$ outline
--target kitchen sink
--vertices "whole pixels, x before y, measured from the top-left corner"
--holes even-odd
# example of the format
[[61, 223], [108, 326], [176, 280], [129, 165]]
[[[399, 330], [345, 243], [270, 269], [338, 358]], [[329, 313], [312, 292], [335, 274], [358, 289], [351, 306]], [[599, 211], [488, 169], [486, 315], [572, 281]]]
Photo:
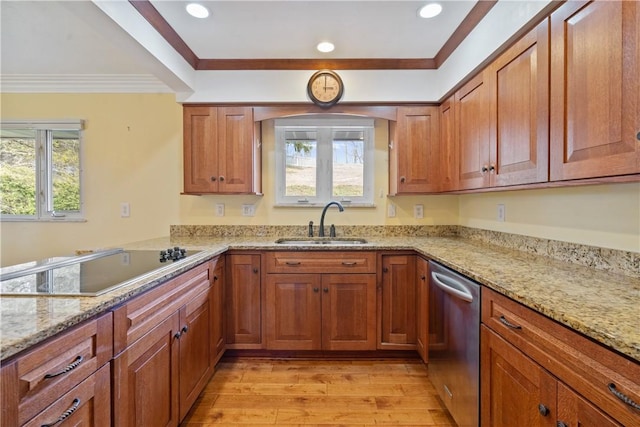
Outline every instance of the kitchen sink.
[[366, 244], [367, 240], [359, 238], [291, 238], [282, 238], [275, 241], [276, 244], [287, 245], [307, 246], [318, 245], [359, 245]]

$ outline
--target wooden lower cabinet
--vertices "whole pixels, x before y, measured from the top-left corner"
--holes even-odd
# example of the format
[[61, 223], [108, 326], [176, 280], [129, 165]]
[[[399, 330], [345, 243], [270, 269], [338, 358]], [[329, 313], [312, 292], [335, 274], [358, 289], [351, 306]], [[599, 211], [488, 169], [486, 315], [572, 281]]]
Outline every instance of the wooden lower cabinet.
[[376, 346], [375, 320], [376, 282], [375, 274], [268, 274], [266, 281], [266, 323], [267, 349], [276, 350], [374, 350]]
[[640, 426], [640, 411], [633, 406], [640, 401], [640, 364], [617, 354], [546, 317], [502, 295], [483, 287], [482, 294], [481, 359], [481, 426], [541, 426], [558, 427], [573, 426], [590, 427], [613, 426]]
[[227, 348], [236, 349], [258, 349], [263, 348], [262, 337], [262, 314], [261, 305], [262, 297], [261, 274], [261, 255], [257, 253], [235, 253], [226, 256], [225, 304], [226, 316], [226, 340]]
[[401, 254], [397, 255], [381, 254], [381, 294], [378, 304], [378, 318], [380, 335], [378, 349], [411, 350], [416, 350], [417, 330], [416, 316], [418, 301], [416, 294], [416, 256], [412, 254]]
[[429, 273], [428, 260], [419, 256], [416, 259], [416, 345], [418, 353], [425, 364], [428, 362], [429, 330], [429, 282], [428, 277]]
[[[115, 336], [128, 345], [113, 359], [113, 394], [116, 407], [113, 416], [114, 426], [177, 426], [212, 376], [217, 358], [214, 336], [214, 304], [215, 294], [212, 290], [212, 261], [201, 265], [156, 288], [128, 302], [114, 311]], [[159, 312], [169, 313], [158, 320], [155, 315]], [[137, 337], [132, 342], [125, 337]]]
[[494, 427], [521, 426], [535, 427], [540, 426], [556, 427], [555, 416], [550, 416], [549, 411], [555, 411], [557, 396], [555, 379], [538, 365], [496, 334], [483, 325], [481, 329], [481, 370], [482, 374], [481, 389], [481, 425]]

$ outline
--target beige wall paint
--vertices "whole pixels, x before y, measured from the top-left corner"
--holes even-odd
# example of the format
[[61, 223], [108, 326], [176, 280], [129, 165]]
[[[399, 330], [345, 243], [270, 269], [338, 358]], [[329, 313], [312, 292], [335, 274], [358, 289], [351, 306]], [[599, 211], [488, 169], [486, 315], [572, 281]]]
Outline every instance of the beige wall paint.
[[[626, 183], [588, 186], [461, 195], [459, 200], [460, 206], [460, 224], [471, 227], [512, 233], [636, 252], [640, 252], [640, 183]], [[505, 204], [506, 218], [505, 222], [497, 222], [497, 204]]]
[[[0, 261], [3, 266], [31, 260], [72, 253], [77, 249], [109, 247], [129, 242], [168, 235], [170, 224], [245, 224], [306, 225], [310, 219], [318, 225], [321, 208], [275, 208], [273, 192], [274, 139], [273, 122], [266, 122], [263, 127], [263, 196], [182, 196], [182, 108], [169, 94], [2, 94], [0, 100], [2, 119], [51, 119], [74, 118], [86, 120], [83, 181], [86, 223], [52, 223], [4, 222], [0, 224]], [[386, 197], [388, 185], [387, 122], [376, 120], [376, 149], [375, 208], [351, 208], [342, 213], [332, 210], [327, 217], [327, 224], [346, 225], [365, 225], [454, 224], [640, 252], [640, 183], [463, 195], [410, 196]], [[256, 204], [256, 217], [241, 217], [241, 204]], [[495, 221], [497, 202], [506, 205], [506, 223]], [[127, 200], [131, 205], [131, 218], [119, 218], [119, 205]], [[425, 215], [420, 221], [413, 218], [414, 204], [423, 204]], [[225, 203], [225, 217], [215, 217], [215, 203]], [[389, 203], [396, 205], [396, 218], [388, 218], [386, 212]]]
[[[61, 119], [65, 118], [84, 119], [86, 127], [83, 144], [83, 192], [86, 223], [2, 222], [0, 230], [2, 266], [53, 256], [71, 254], [77, 249], [107, 247], [168, 234], [168, 224], [178, 222], [177, 194], [181, 191], [181, 172], [182, 110], [171, 94], [2, 94], [0, 101], [2, 119]], [[131, 214], [130, 218], [120, 218], [120, 202], [130, 202]]]

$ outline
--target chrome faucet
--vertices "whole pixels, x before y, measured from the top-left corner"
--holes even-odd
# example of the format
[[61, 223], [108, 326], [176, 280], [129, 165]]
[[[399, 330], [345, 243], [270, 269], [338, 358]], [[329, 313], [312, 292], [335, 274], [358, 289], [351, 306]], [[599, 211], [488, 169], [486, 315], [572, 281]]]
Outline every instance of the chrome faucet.
[[318, 236], [321, 237], [325, 237], [324, 230], [324, 221], [326, 212], [328, 208], [332, 205], [336, 205], [341, 213], [342, 212], [344, 211], [344, 207], [338, 202], [336, 201], [332, 201], [328, 203], [327, 203], [323, 209], [321, 216]]

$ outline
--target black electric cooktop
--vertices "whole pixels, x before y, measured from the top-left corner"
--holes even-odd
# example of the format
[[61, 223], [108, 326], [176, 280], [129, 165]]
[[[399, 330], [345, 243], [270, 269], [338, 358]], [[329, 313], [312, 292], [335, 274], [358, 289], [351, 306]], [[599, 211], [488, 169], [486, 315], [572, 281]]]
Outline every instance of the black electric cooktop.
[[178, 248], [173, 248], [163, 251], [141, 250], [115, 250], [63, 259], [64, 260], [0, 274], [0, 295], [15, 295], [32, 296], [37, 295], [60, 296], [97, 296], [126, 285], [132, 280], [179, 262], [200, 251], [188, 251]]

